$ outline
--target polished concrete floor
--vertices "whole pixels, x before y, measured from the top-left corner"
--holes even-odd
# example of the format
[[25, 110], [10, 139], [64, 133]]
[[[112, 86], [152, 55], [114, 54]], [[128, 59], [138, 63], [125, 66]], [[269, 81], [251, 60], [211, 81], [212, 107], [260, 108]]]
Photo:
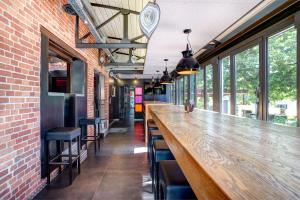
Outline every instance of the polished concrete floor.
[[149, 173], [147, 157], [145, 150], [143, 123], [139, 122], [120, 122], [113, 125], [116, 127], [128, 128], [128, 130], [119, 132], [109, 133], [105, 139], [101, 142], [101, 149], [95, 156], [91, 145], [88, 153], [88, 157], [82, 164], [82, 170], [80, 175], [76, 176], [71, 186], [68, 186], [68, 174], [64, 173], [60, 175], [48, 186], [39, 193], [34, 199], [59, 199], [106, 200], [153, 200], [153, 195], [151, 192], [151, 182], [149, 177]]

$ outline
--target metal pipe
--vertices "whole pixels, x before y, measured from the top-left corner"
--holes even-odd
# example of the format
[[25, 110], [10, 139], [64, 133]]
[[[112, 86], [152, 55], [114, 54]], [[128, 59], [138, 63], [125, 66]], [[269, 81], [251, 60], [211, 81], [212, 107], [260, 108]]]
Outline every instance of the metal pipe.
[[[81, 19], [85, 22], [93, 36], [96, 38], [97, 43], [106, 43], [105, 38], [105, 36], [101, 33], [98, 32], [89, 14], [86, 10], [81, 0], [69, 0], [70, 5], [71, 5]], [[115, 59], [111, 53], [108, 49], [104, 49], [104, 52], [107, 54], [111, 61], [115, 62]]]

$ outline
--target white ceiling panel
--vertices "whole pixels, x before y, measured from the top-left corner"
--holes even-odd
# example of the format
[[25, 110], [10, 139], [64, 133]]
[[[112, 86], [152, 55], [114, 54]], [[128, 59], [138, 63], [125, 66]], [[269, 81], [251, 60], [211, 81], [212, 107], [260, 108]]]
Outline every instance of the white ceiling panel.
[[[247, 13], [256, 6], [263, 3], [277, 1], [281, 0], [191, 0], [156, 0], [161, 9], [161, 15], [159, 25], [149, 41], [144, 37], [136, 41], [149, 44], [147, 49], [137, 49], [132, 53], [139, 57], [138, 62], [145, 62], [144, 70], [144, 74], [155, 74], [157, 70], [163, 71], [164, 67], [164, 58], [169, 58], [168, 67], [170, 71], [174, 69], [182, 56], [181, 51], [185, 50], [186, 44], [186, 36], [182, 31], [187, 28], [191, 28], [192, 32], [190, 36], [190, 39], [194, 52], [196, 52], [220, 34]], [[132, 10], [140, 12], [150, 0], [87, 0], [90, 2], [118, 7]], [[104, 26], [101, 31], [107, 36], [122, 38], [123, 34], [123, 16], [120, 15]], [[129, 14], [129, 38], [133, 38], [142, 34], [139, 25], [139, 15]], [[102, 23], [113, 15], [118, 11], [97, 7], [92, 8], [96, 14], [98, 23]], [[128, 56], [118, 54], [118, 62], [126, 62]], [[127, 48], [118, 50], [123, 53], [129, 53]], [[118, 42], [118, 40], [108, 39], [108, 42]], [[146, 56], [146, 60], [142, 59]]]
[[190, 36], [190, 39], [194, 52], [201, 48], [240, 18], [259, 3], [262, 1], [260, 0], [157, 0], [161, 10], [161, 16], [159, 25], [149, 41], [144, 71], [144, 74], [153, 74], [157, 70], [163, 71], [164, 66], [163, 58], [168, 58], [169, 60], [168, 65], [170, 70], [174, 69], [181, 58], [181, 52], [186, 48], [186, 35], [182, 33], [184, 29], [191, 28], [192, 32]]

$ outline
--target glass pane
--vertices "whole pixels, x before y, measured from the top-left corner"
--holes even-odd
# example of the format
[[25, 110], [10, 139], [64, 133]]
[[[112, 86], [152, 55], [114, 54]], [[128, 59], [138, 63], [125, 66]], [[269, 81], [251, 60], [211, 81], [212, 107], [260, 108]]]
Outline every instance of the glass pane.
[[175, 100], [176, 102], [175, 97], [176, 92], [174, 91], [176, 91], [175, 84], [175, 80], [171, 85], [171, 90], [172, 94], [171, 92], [172, 98], [171, 96], [172, 101], [170, 101], [174, 104], [175, 104]]
[[184, 76], [184, 103], [190, 98], [188, 96], [189, 92], [188, 94], [189, 89], [189, 85], [188, 80], [189, 82], [189, 77], [188, 76]]
[[68, 69], [68, 63], [65, 61], [55, 56], [53, 56], [49, 55], [48, 75], [48, 84], [49, 92], [64, 93], [69, 93], [70, 91], [70, 81], [69, 83], [70, 77], [70, 73]]
[[230, 114], [230, 58], [229, 56], [227, 57], [222, 59], [221, 63], [222, 65], [222, 72], [223, 74], [222, 79], [223, 77], [222, 84], [223, 88], [222, 93], [222, 112], [228, 114]]
[[213, 66], [211, 65], [207, 65], [206, 68], [206, 82], [207, 98], [207, 110], [213, 110]]
[[182, 77], [179, 81], [179, 92], [180, 90], [179, 97], [179, 105], [183, 105], [184, 103], [183, 104], [184, 100], [183, 102], [184, 96], [184, 81]]
[[203, 69], [201, 69], [196, 76], [196, 94], [197, 92], [196, 100], [196, 104], [197, 108], [205, 109], [204, 108], [204, 86], [203, 73]]
[[296, 58], [297, 50], [297, 46], [296, 29], [292, 27], [268, 38], [268, 101], [269, 99], [268, 108], [268, 120], [274, 123], [291, 126], [297, 126], [297, 118], [296, 83], [297, 79], [296, 68], [297, 59]]
[[256, 93], [257, 89], [259, 85], [259, 46], [257, 45], [244, 51], [236, 55], [235, 54], [236, 76], [236, 115], [243, 117], [254, 118], [252, 119], [257, 119], [258, 99]]
[[190, 75], [190, 101], [191, 99], [194, 104], [195, 101], [195, 75]]

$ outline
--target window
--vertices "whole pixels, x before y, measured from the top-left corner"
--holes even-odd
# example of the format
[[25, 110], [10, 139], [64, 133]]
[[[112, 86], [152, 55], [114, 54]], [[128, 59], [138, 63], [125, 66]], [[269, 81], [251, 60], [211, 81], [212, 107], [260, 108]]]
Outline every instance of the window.
[[190, 99], [194, 104], [195, 102], [195, 75], [190, 75], [189, 80], [190, 78], [190, 90], [189, 88], [190, 94]]
[[204, 82], [203, 77], [204, 79], [203, 73], [203, 69], [200, 69], [196, 76], [196, 107], [199, 108], [204, 109]]
[[207, 104], [207, 108], [205, 109], [209, 110], [213, 110], [213, 66], [210, 64], [206, 66], [206, 86], [207, 98], [206, 96]]
[[50, 51], [49, 54], [49, 59], [48, 76], [48, 80], [49, 92], [64, 93], [70, 93], [70, 63], [60, 58], [54, 53]]
[[179, 105], [183, 105], [184, 103], [183, 98], [184, 100], [184, 81], [182, 77], [180, 80], [179, 78], [179, 93], [178, 97], [179, 101], [178, 103]]
[[171, 101], [174, 105], [176, 102], [176, 98], [175, 100], [176, 96], [176, 86], [175, 81], [170, 85], [171, 89]]
[[184, 82], [184, 99], [183, 97], [184, 100], [184, 104], [188, 99], [189, 101], [189, 77], [188, 76], [184, 76], [183, 78]]
[[259, 100], [257, 96], [257, 92], [259, 84], [259, 46], [257, 45], [255, 46], [235, 55], [236, 77], [236, 115], [243, 117], [254, 118], [252, 119], [257, 119], [258, 111], [257, 113], [258, 105]]
[[222, 112], [228, 114], [230, 114], [230, 57], [226, 57], [221, 60], [222, 74]]
[[274, 123], [292, 126], [297, 126], [297, 87], [296, 83], [297, 79], [297, 72], [296, 67], [297, 60], [296, 56], [297, 52], [297, 33], [295, 27], [290, 28], [285, 30], [272, 36], [267, 39], [268, 45], [268, 54], [267, 52], [268, 60], [268, 120]]

